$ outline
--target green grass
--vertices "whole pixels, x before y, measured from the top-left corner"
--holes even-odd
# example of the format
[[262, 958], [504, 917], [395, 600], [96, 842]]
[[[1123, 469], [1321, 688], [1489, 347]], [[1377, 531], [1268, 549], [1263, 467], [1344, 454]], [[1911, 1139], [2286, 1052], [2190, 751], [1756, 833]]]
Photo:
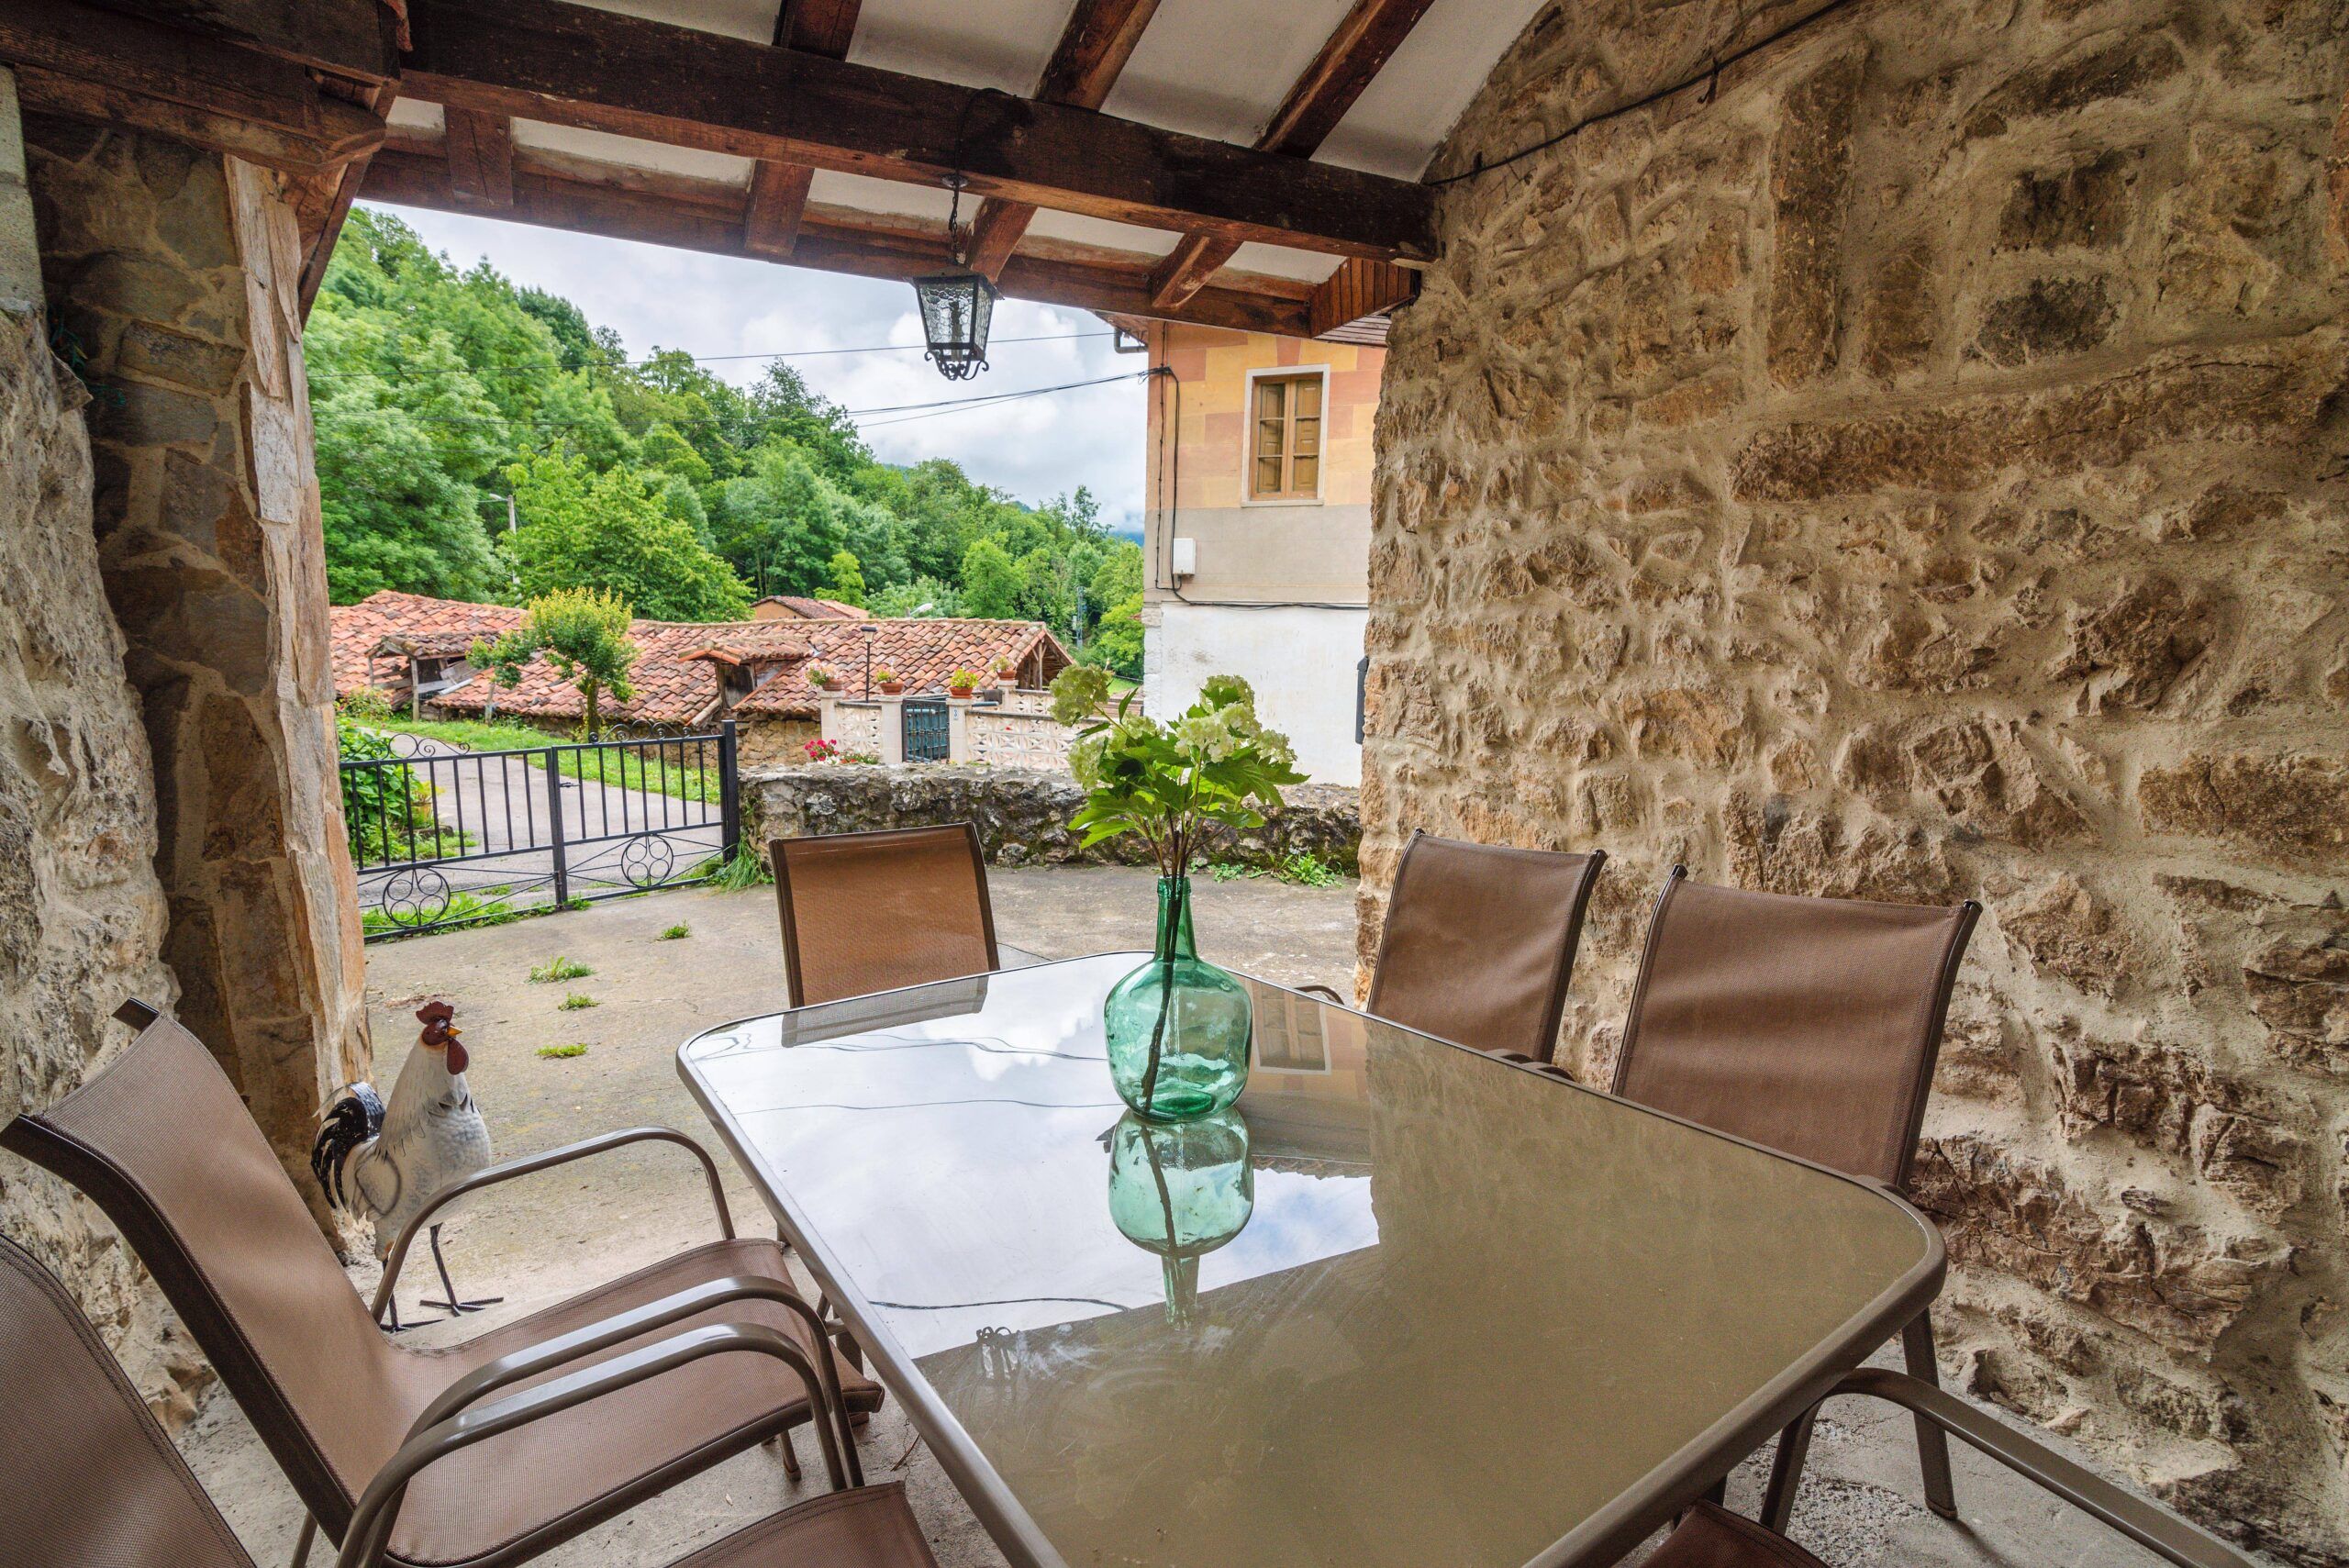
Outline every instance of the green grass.
[[532, 967], [529, 973], [529, 980], [534, 983], [547, 983], [590, 977], [595, 972], [591, 967], [560, 955], [548, 962]]
[[599, 1005], [597, 999], [584, 994], [573, 993], [566, 995], [559, 1006], [559, 1010], [571, 1011], [590, 1008]]
[[537, 1049], [536, 1055], [541, 1059], [557, 1060], [577, 1058], [586, 1054], [588, 1048], [585, 1043], [574, 1043], [543, 1046]]
[[686, 938], [691, 935], [689, 925], [682, 922], [669, 927], [661, 933], [658, 940], [674, 940]]
[[1234, 862], [1212, 862], [1206, 868], [1212, 878], [1219, 882], [1267, 876], [1292, 885], [1313, 888], [1338, 886], [1343, 880], [1342, 873], [1308, 851], [1297, 851], [1272, 867], [1252, 866]]
[[[475, 925], [507, 924], [521, 917], [525, 911], [518, 911], [501, 896], [482, 897], [469, 892], [452, 892], [448, 907], [435, 925], [460, 922]], [[417, 928], [395, 919], [380, 909], [368, 909], [362, 913], [362, 934], [370, 936], [409, 931]], [[504, 889], [495, 889], [491, 893], [502, 893]]]
[[[567, 776], [593, 780], [612, 785], [663, 794], [695, 802], [716, 802], [722, 788], [716, 772], [680, 764], [678, 750], [655, 745], [621, 751], [563, 751], [557, 753], [560, 771]], [[570, 743], [526, 725], [480, 720], [412, 720], [395, 717], [379, 721], [384, 728], [434, 739], [475, 751], [537, 750]], [[544, 766], [544, 756], [525, 759], [532, 766]], [[686, 748], [684, 753], [689, 758], [703, 749]]]
[[697, 866], [692, 874], [696, 878], [707, 878], [712, 885], [729, 891], [737, 891], [773, 883], [772, 870], [763, 857], [746, 844], [738, 847], [736, 853], [729, 859], [713, 856]]

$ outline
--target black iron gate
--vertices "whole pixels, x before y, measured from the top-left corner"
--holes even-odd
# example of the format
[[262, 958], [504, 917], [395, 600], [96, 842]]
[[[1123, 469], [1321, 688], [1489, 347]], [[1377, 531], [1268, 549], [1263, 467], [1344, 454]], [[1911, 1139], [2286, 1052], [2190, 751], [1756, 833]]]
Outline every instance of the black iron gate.
[[948, 705], [941, 699], [907, 699], [903, 705], [903, 735], [905, 761], [912, 762], [949, 761], [951, 753]]
[[716, 733], [623, 739], [497, 751], [473, 751], [403, 732], [387, 735], [394, 756], [341, 762], [343, 801], [367, 940], [483, 922], [708, 879], [738, 847], [740, 820], [735, 726], [729, 719]]

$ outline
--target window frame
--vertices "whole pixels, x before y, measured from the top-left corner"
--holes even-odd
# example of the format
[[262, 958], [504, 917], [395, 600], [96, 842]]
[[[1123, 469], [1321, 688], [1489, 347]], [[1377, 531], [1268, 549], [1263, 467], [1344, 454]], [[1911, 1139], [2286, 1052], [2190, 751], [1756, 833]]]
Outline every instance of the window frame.
[[[1295, 364], [1252, 368], [1246, 373], [1241, 435], [1242, 439], [1241, 504], [1244, 506], [1321, 506], [1329, 462], [1330, 398], [1330, 366], [1324, 364]], [[1260, 495], [1255, 491], [1257, 385], [1264, 379], [1302, 382], [1309, 378], [1319, 381], [1320, 438], [1314, 488], [1309, 495], [1301, 492]], [[1284, 461], [1294, 463], [1295, 452], [1284, 453]], [[1293, 429], [1294, 414], [1287, 417]]]

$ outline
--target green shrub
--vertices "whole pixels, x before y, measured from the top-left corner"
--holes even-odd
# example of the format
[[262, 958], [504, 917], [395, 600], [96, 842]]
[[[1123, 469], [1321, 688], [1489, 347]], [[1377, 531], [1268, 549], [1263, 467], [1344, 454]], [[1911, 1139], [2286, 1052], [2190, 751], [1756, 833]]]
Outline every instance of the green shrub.
[[573, 993], [566, 995], [559, 1006], [560, 1010], [572, 1011], [594, 1007], [599, 1005], [597, 999], [584, 994]]
[[664, 929], [657, 940], [673, 940], [687, 938], [691, 934], [689, 926], [685, 923], [678, 923]]
[[536, 1055], [541, 1059], [557, 1060], [577, 1058], [586, 1054], [588, 1048], [584, 1043], [574, 1042], [566, 1044], [541, 1046], [536, 1051]]
[[532, 967], [529, 973], [529, 980], [534, 983], [544, 983], [571, 980], [591, 976], [595, 972], [591, 967], [563, 956], [559, 955], [548, 962]]

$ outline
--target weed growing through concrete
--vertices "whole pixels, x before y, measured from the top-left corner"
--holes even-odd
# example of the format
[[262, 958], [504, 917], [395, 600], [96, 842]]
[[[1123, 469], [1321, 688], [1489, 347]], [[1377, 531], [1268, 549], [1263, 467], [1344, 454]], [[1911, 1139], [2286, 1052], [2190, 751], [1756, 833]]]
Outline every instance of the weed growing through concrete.
[[571, 1011], [593, 1007], [599, 1005], [596, 999], [584, 994], [572, 993], [567, 995], [559, 1006], [560, 1010]]
[[661, 933], [659, 940], [673, 940], [687, 938], [691, 935], [689, 924], [678, 923], [668, 928]]
[[557, 1060], [577, 1058], [586, 1054], [588, 1048], [585, 1043], [574, 1043], [543, 1046], [537, 1049], [536, 1055], [541, 1059]]
[[534, 983], [548, 983], [588, 977], [595, 973], [592, 967], [559, 955], [548, 962], [532, 967], [529, 973], [529, 980]]

